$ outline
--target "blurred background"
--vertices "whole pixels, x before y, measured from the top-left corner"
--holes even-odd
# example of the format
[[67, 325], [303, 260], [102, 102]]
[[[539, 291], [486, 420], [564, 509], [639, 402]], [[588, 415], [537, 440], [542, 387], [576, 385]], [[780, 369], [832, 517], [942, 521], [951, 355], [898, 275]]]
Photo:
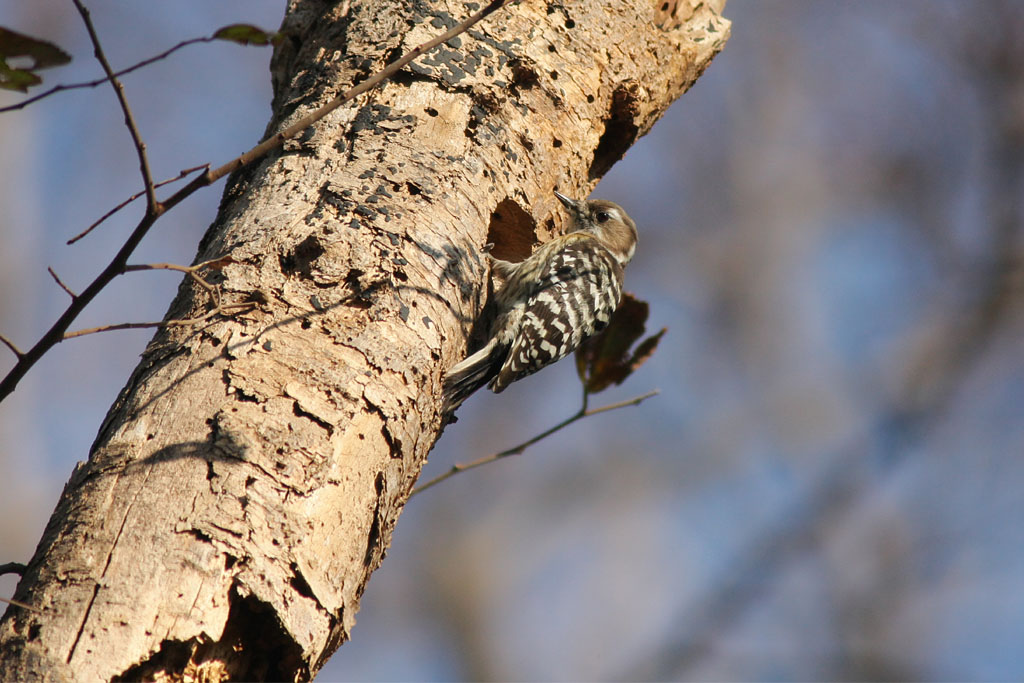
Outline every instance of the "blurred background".
[[[651, 303], [650, 329], [669, 328], [656, 355], [626, 383], [591, 400], [599, 406], [659, 388], [660, 397], [576, 424], [516, 457], [463, 474], [409, 502], [386, 560], [369, 585], [352, 639], [331, 660], [319, 680], [1021, 680], [1024, 667], [1024, 2], [729, 0], [732, 38], [695, 87], [613, 169], [594, 194], [623, 203], [640, 226], [641, 244], [627, 278], [628, 289]], [[63, 243], [139, 187], [137, 163], [109, 87], [64, 93], [0, 118], [0, 332], [27, 348], [65, 307], [66, 296], [45, 273], [50, 264], [72, 288], [83, 288], [118, 246], [142, 209], [129, 210], [75, 247]], [[85, 458], [103, 416], [151, 335], [145, 331], [105, 334], [62, 343], [35, 368], [0, 412], [0, 561], [27, 561], [75, 461]], [[268, 49], [198, 45], [125, 80], [159, 178], [205, 161], [222, 162], [259, 140], [269, 115]], [[564, 362], [502, 393], [473, 397], [432, 453], [425, 477], [531, 437], [578, 409], [580, 391], [571, 362]], [[275, 29], [283, 1], [136, 3], [93, 0], [93, 17], [115, 67], [128, 65], [179, 42], [240, 20]], [[0, 0], [0, 24], [58, 43], [76, 57], [70, 65], [43, 74], [47, 86], [99, 76], [80, 19], [69, 2]], [[136, 273], [122, 278], [79, 319], [78, 326], [161, 318], [180, 278], [171, 273]], [[159, 223], [134, 260], [188, 263], [219, 202], [219, 189], [198, 194]], [[0, 596], [14, 592], [10, 576], [0, 579]], [[20, 100], [17, 94], [0, 93], [0, 107]], [[12, 362], [0, 348], [0, 372]]]

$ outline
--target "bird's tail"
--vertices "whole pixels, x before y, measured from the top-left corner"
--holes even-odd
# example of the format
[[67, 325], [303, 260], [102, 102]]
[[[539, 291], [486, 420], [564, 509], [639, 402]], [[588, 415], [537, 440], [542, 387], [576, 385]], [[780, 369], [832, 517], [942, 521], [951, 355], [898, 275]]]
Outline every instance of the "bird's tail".
[[446, 374], [444, 381], [444, 412], [449, 414], [458, 408], [470, 395], [490, 381], [501, 369], [507, 350], [506, 346], [499, 345], [496, 338], [492, 338], [485, 346], [451, 368]]

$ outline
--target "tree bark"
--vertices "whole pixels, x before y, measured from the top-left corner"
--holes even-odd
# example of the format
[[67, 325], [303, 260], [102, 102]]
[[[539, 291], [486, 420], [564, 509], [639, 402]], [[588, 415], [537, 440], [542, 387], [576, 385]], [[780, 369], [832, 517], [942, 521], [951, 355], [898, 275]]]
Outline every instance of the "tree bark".
[[[254, 310], [194, 327], [169, 327], [157, 333], [101, 427], [90, 454], [71, 476], [14, 598], [42, 611], [9, 607], [0, 627], [0, 679], [309, 679], [349, 635], [365, 584], [387, 549], [395, 522], [442, 427], [440, 404], [442, 373], [462, 357], [487, 293], [486, 242], [498, 257], [516, 260], [557, 231], [563, 219], [552, 190], [583, 195], [697, 78], [727, 39], [730, 24], [719, 15], [725, 0], [560, 3], [524, 0], [510, 5], [449, 45], [421, 58], [381, 89], [333, 113], [305, 135], [229, 179], [218, 217], [199, 246], [197, 261], [231, 256], [216, 278], [226, 302], [255, 301]], [[473, 8], [452, 0], [290, 1], [272, 68], [275, 90], [270, 134], [463, 17]], [[167, 317], [190, 318], [209, 310], [209, 295], [186, 278]]]

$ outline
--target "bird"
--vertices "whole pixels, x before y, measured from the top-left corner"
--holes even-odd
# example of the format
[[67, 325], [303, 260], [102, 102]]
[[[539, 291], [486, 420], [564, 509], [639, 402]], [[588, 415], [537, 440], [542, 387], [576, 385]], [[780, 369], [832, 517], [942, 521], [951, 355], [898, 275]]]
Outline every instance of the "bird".
[[620, 302], [625, 268], [634, 256], [638, 237], [635, 223], [621, 206], [608, 200], [575, 200], [556, 191], [555, 195], [571, 215], [569, 232], [543, 244], [522, 262], [514, 263], [488, 256], [492, 272], [504, 281], [494, 295], [494, 316], [485, 345], [449, 369], [443, 380], [443, 412], [450, 415], [474, 392], [486, 385], [495, 393], [500, 393], [511, 383], [536, 372], [569, 354], [585, 340], [605, 327]]

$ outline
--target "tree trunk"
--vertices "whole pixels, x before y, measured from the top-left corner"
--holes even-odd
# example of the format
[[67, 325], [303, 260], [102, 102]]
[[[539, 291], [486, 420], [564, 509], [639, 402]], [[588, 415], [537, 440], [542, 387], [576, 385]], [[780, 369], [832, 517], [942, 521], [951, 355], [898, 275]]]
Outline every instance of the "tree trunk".
[[[88, 460], [73, 473], [14, 597], [42, 611], [9, 607], [0, 628], [0, 676], [3, 680], [149, 678], [309, 679], [349, 635], [365, 584], [386, 551], [396, 519], [442, 426], [439, 402], [443, 372], [462, 357], [487, 291], [486, 242], [500, 258], [519, 259], [563, 222], [553, 190], [582, 195], [698, 76], [726, 41], [730, 24], [719, 15], [724, 0], [616, 3], [595, 0], [561, 3], [525, 0], [507, 7], [449, 45], [417, 60], [389, 84], [328, 117], [304, 135], [230, 179], [217, 219], [200, 245], [197, 261], [231, 256], [216, 277], [225, 302], [256, 301], [256, 309], [196, 326], [169, 327], [157, 333], [101, 427]], [[274, 56], [274, 132], [469, 13], [461, 1], [291, 0], [283, 28], [289, 35]], [[211, 306], [209, 294], [186, 279], [167, 316], [177, 319], [200, 316]]]

